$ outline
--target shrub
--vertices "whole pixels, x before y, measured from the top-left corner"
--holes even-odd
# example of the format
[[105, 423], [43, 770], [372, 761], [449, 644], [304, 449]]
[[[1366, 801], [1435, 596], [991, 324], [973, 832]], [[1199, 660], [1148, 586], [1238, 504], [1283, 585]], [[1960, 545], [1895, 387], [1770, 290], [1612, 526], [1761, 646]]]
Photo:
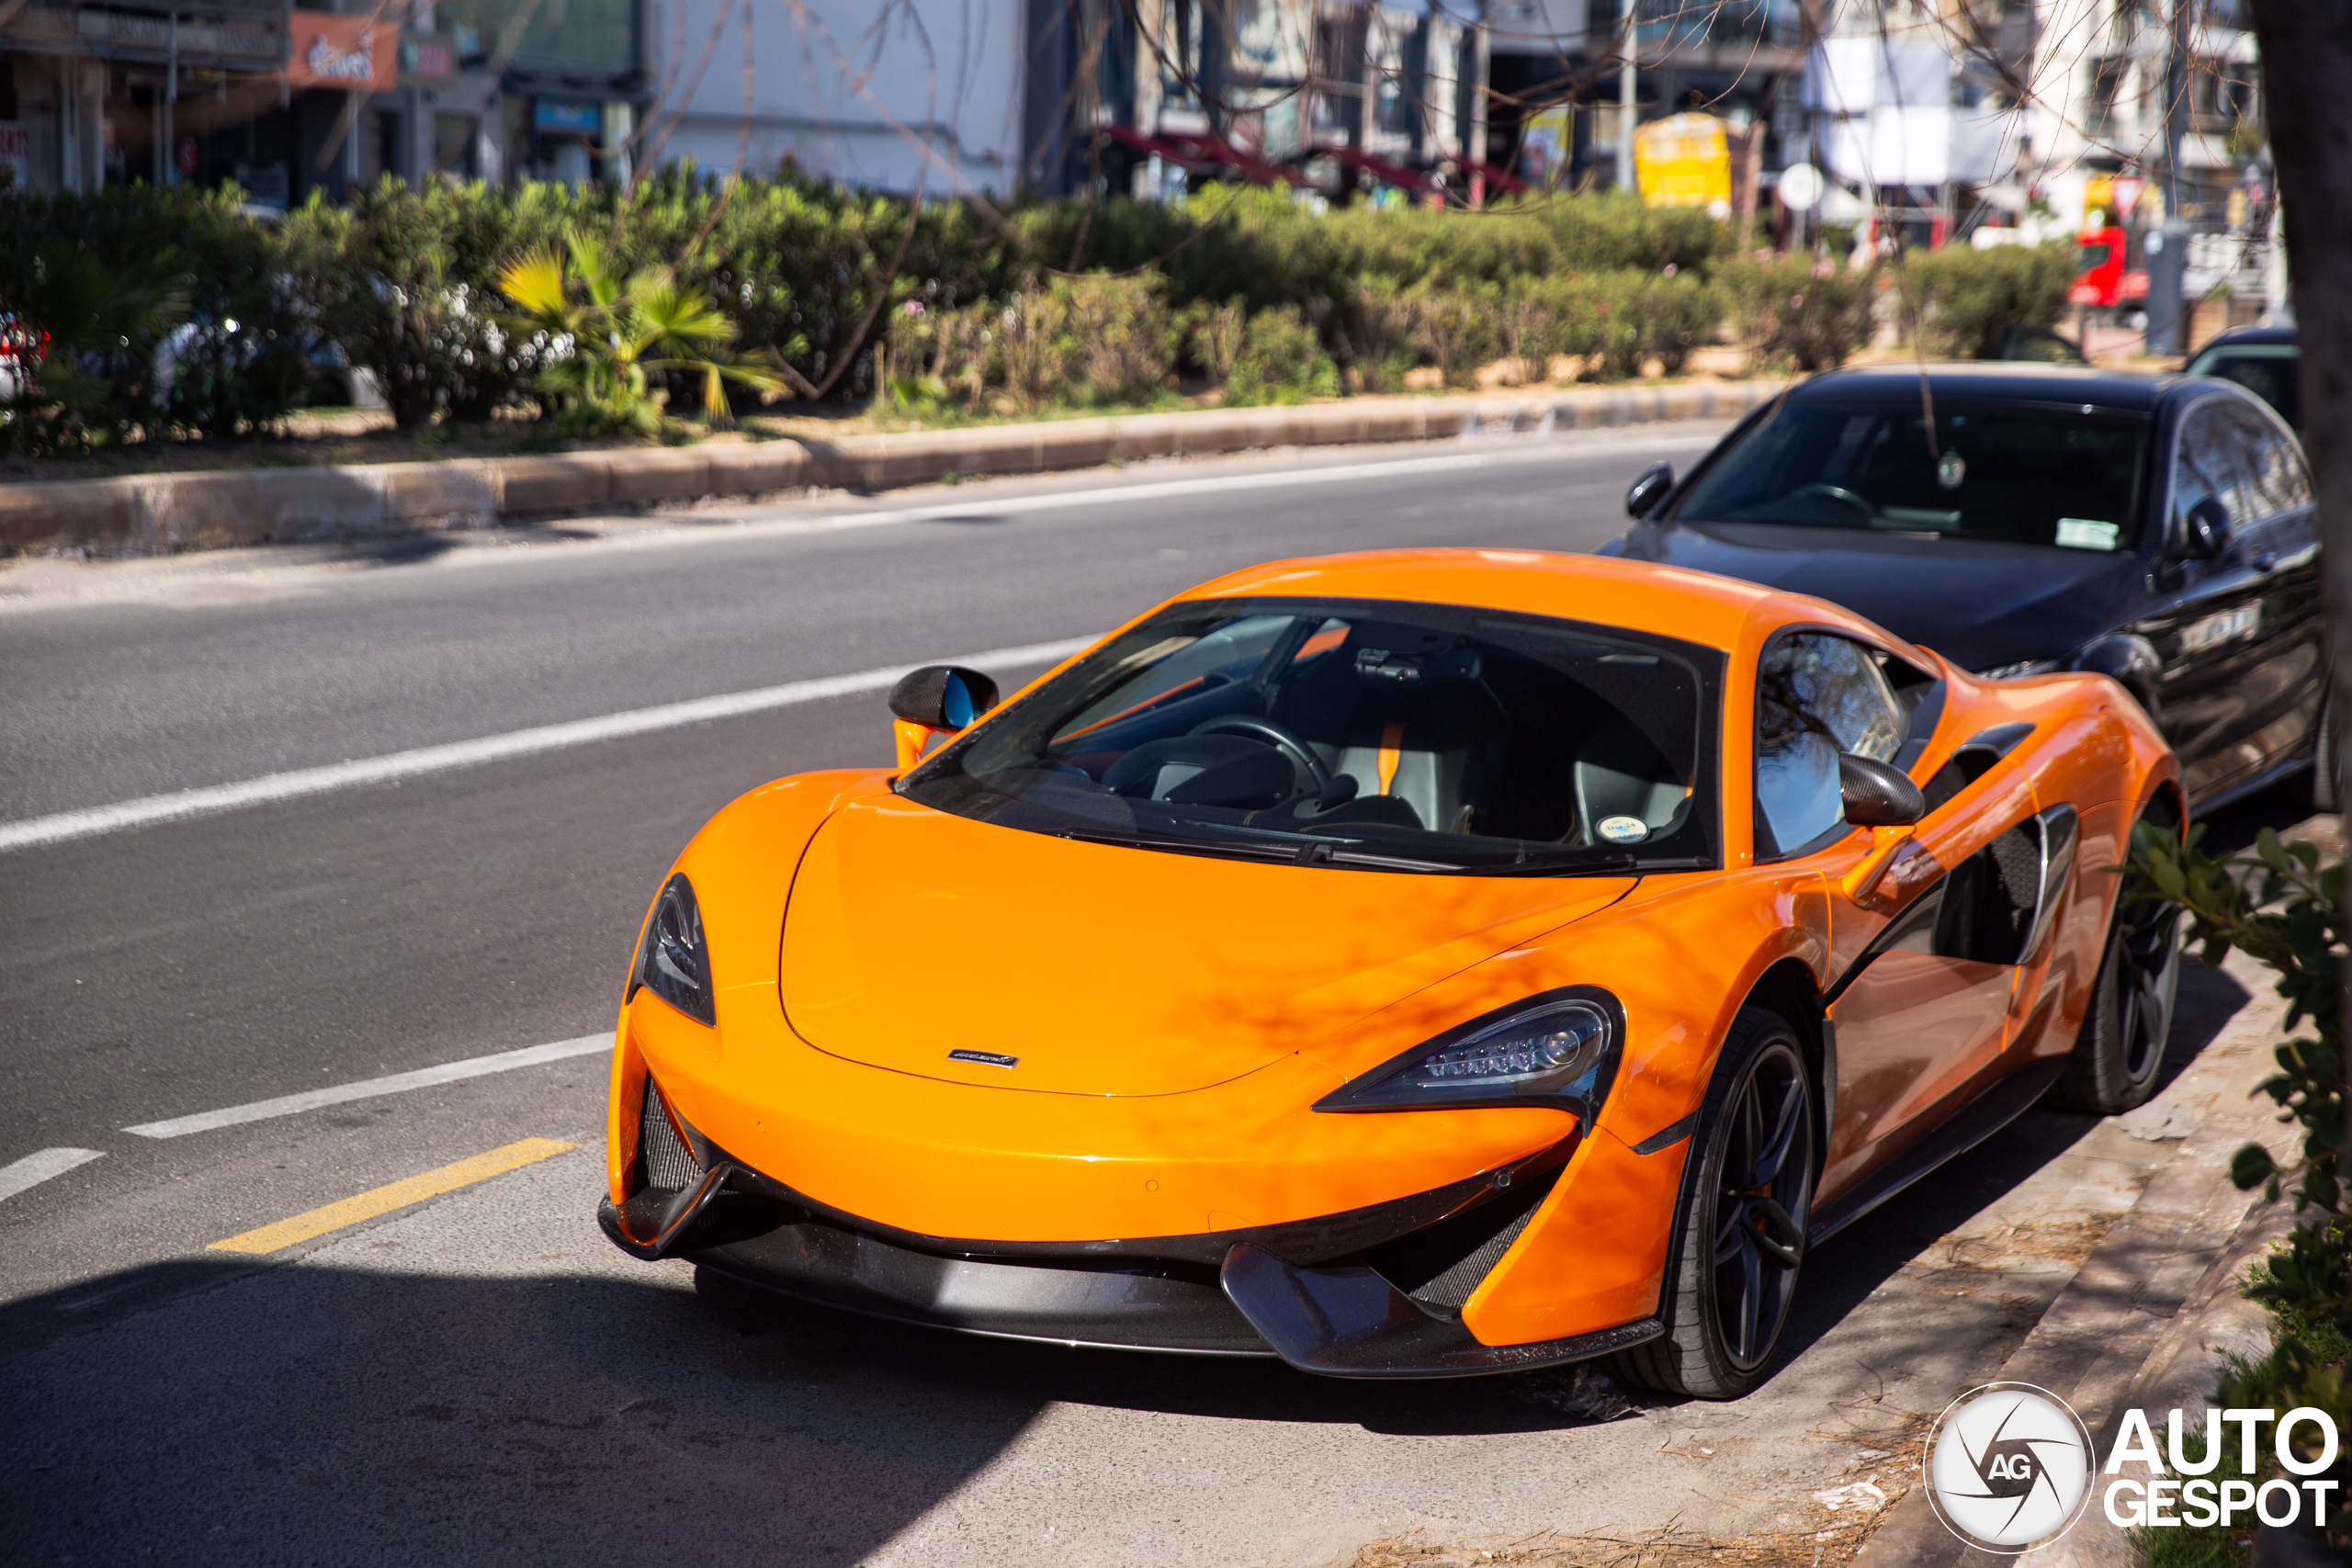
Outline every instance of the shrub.
[[1912, 335], [1924, 352], [1945, 357], [1983, 358], [1996, 353], [2005, 329], [2014, 322], [2049, 327], [2063, 316], [2074, 275], [2072, 248], [2060, 242], [2036, 246], [1998, 246], [1982, 251], [1960, 246], [1903, 259], [1897, 276]]
[[1419, 288], [1408, 297], [1411, 340], [1420, 355], [1439, 369], [1449, 386], [1468, 387], [1478, 368], [1497, 357], [1501, 346], [1497, 325], [1500, 291], [1494, 284], [1453, 289]]
[[1339, 390], [1337, 369], [1321, 347], [1317, 333], [1298, 307], [1283, 306], [1259, 312], [1248, 321], [1245, 335], [1226, 382], [1227, 406], [1304, 402], [1309, 396], [1334, 396]]
[[1131, 277], [1099, 275], [1054, 279], [1051, 290], [1064, 310], [1062, 327], [1069, 344], [1074, 400], [1091, 402], [1135, 402], [1151, 400], [1163, 389], [1172, 369], [1179, 333], [1162, 299], [1163, 281], [1155, 272]]
[[1750, 370], [1784, 363], [1806, 373], [1838, 367], [1868, 340], [1871, 326], [1874, 274], [1803, 256], [1792, 256], [1773, 261], [1739, 261], [1717, 269], [1722, 306], [1727, 314], [1736, 342], [1748, 354]]
[[1229, 380], [1243, 344], [1249, 320], [1245, 299], [1238, 295], [1223, 304], [1197, 301], [1184, 308], [1178, 318], [1182, 336], [1182, 361], [1220, 386]]

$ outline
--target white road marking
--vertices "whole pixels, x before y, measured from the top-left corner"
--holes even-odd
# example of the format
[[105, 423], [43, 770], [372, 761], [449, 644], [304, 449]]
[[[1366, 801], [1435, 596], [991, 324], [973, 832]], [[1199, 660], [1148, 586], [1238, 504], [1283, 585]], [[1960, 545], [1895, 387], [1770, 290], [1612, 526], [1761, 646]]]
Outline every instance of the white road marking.
[[[889, 688], [915, 664], [901, 665], [697, 699], [274, 774], [0, 824], [0, 852], [67, 841], [166, 821], [222, 812], [757, 712]], [[1030, 667], [1055, 662], [1088, 647], [1093, 638], [1073, 638], [969, 654], [948, 661], [979, 666]]]
[[169, 1138], [288, 1115], [352, 1100], [394, 1094], [587, 1055], [611, 1049], [614, 1036], [607, 1032], [440, 1065], [426, 1068], [122, 1129], [126, 1133], [154, 1139]]
[[15, 1196], [40, 1183], [103, 1156], [103, 1151], [75, 1148], [51, 1148], [42, 1150], [0, 1168], [0, 1201]]

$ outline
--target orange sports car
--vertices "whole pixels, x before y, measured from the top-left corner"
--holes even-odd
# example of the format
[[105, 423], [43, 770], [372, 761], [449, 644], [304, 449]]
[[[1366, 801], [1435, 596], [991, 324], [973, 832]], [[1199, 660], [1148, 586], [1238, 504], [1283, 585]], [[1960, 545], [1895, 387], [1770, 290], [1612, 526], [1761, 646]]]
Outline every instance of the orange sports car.
[[1667, 566], [1518, 550], [1415, 550], [1278, 562], [1214, 581], [1153, 609], [1001, 704], [985, 674], [942, 665], [913, 671], [894, 693], [900, 765], [787, 777], [735, 800], [697, 833], [652, 903], [620, 1016], [610, 1087], [606, 1234], [640, 1258], [674, 1258], [793, 1296], [924, 1325], [1072, 1344], [1278, 1357], [1305, 1371], [1361, 1378], [1469, 1374], [1608, 1356], [1618, 1372], [1677, 1393], [1734, 1397], [1765, 1375], [1809, 1249], [2048, 1095], [2110, 1112], [2150, 1093], [2168, 1025], [2179, 951], [2169, 919], [2118, 896], [2134, 824], [2184, 821], [2176, 761], [2124, 689], [2099, 674], [1984, 682], [1826, 603]]

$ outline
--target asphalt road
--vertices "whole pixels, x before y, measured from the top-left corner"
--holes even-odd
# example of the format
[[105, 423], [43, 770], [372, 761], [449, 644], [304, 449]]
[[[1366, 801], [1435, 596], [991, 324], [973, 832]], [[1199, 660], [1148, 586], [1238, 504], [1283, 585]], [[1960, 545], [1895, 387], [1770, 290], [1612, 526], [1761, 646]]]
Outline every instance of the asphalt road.
[[[1638, 1487], [1650, 1437], [1563, 1448], [1590, 1417], [1571, 1380], [1377, 1392], [1245, 1368], [971, 1344], [802, 1313], [698, 1303], [682, 1269], [631, 1264], [595, 1234], [605, 1062], [598, 1054], [159, 1139], [124, 1129], [609, 1031], [636, 926], [671, 856], [720, 803], [800, 769], [888, 761], [888, 719], [876, 690], [2, 851], [0, 859], [0, 1556], [9, 1561], [1072, 1561], [1053, 1531], [1096, 1561], [1234, 1561], [1230, 1549], [1167, 1544], [1245, 1494], [1269, 1553], [1366, 1538], [1396, 1518], [1472, 1517], [1484, 1487], [1525, 1502], [1565, 1466], [1600, 1515]], [[1272, 557], [1415, 544], [1589, 548], [1619, 531], [1623, 486], [1649, 460], [1695, 457], [1713, 428], [1671, 428], [1224, 460], [346, 550], [303, 550], [0, 571], [0, 834], [92, 809], [727, 694], [1091, 635], [1194, 581]], [[1931, 1237], [2084, 1149], [2087, 1122], [2045, 1118], [1961, 1168], [1917, 1216], [1844, 1247], [1804, 1339], [1888, 1332], [1862, 1309]], [[208, 1245], [530, 1137], [578, 1147], [439, 1200], [258, 1258]], [[1492, 1464], [1522, 1478], [1383, 1504], [1394, 1463]], [[1306, 1435], [1268, 1470], [1235, 1492], [1259, 1423]], [[95, 1154], [56, 1175], [7, 1191], [10, 1163], [58, 1149]], [[1284, 1500], [1311, 1481], [1348, 1500], [1303, 1536]], [[2207, 1037], [2240, 997], [2206, 997]], [[1372, 1459], [1329, 1433], [1378, 1436]]]

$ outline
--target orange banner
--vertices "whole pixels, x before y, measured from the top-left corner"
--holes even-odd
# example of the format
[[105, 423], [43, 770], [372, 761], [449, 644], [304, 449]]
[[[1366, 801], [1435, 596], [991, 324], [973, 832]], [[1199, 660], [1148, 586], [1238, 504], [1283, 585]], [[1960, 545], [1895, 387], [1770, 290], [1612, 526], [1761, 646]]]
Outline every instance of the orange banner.
[[374, 17], [294, 9], [288, 13], [292, 50], [287, 74], [290, 85], [368, 92], [391, 89], [397, 83], [399, 28], [392, 23]]

